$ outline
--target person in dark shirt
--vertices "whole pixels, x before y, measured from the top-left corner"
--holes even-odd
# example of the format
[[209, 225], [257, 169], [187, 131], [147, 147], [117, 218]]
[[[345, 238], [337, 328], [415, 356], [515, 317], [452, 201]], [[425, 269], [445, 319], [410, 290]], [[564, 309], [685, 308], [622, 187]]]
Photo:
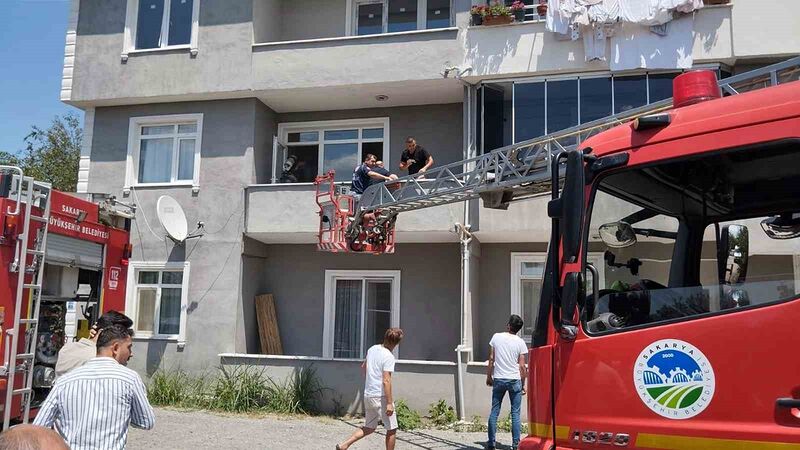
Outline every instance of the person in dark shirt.
[[397, 177], [387, 172], [386, 176], [374, 169], [380, 169], [376, 166], [377, 160], [376, 156], [372, 154], [367, 154], [364, 159], [364, 163], [356, 168], [353, 173], [351, 188], [353, 193], [357, 200], [359, 200], [361, 196], [369, 185], [374, 181], [381, 182], [397, 179]]
[[[376, 172], [381, 175], [388, 177], [391, 179], [397, 179], [396, 175], [391, 174], [387, 169], [385, 169], [383, 161], [377, 161], [374, 167], [372, 167], [372, 171]], [[385, 181], [386, 180], [373, 178], [370, 181], [370, 185], [377, 184]]]
[[401, 160], [399, 166], [401, 170], [408, 170], [409, 175], [426, 172], [434, 163], [433, 157], [422, 146], [418, 145], [413, 137], [408, 137], [406, 140], [406, 147], [401, 156]]

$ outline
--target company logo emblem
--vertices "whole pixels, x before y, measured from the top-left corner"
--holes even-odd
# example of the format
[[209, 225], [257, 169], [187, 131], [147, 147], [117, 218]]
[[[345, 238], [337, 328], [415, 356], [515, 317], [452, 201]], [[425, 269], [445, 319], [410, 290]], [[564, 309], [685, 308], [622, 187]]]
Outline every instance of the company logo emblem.
[[672, 339], [666, 339], [652, 343], [642, 351], [635, 362], [633, 374], [635, 387], [643, 403], [654, 412], [668, 419], [688, 419], [701, 413], [711, 402], [715, 388], [715, 376], [710, 362], [698, 348], [684, 341]]

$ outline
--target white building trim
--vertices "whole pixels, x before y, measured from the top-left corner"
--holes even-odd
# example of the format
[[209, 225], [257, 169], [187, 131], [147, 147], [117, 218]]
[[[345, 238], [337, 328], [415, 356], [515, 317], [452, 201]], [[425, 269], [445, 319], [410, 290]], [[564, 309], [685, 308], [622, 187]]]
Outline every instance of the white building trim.
[[[123, 48], [121, 54], [121, 59], [123, 62], [127, 61], [129, 54], [159, 51], [188, 50], [192, 56], [196, 56], [198, 52], [199, 18], [199, 8], [200, 0], [193, 0], [192, 7], [192, 17], [190, 43], [183, 45], [174, 45], [170, 46], [164, 43], [160, 48], [142, 49], [136, 49], [136, 36], [138, 12], [139, 0], [127, 0], [126, 11], [126, 18], [123, 36]], [[168, 12], [170, 1], [164, 0], [164, 6], [165, 12], [162, 19], [162, 36], [168, 36]]]
[[65, 50], [60, 97], [60, 101], [69, 101], [72, 97], [73, 76], [75, 57], [77, 34], [77, 28], [79, 16], [80, 4], [80, 0], [70, 0], [70, 6], [66, 33]]

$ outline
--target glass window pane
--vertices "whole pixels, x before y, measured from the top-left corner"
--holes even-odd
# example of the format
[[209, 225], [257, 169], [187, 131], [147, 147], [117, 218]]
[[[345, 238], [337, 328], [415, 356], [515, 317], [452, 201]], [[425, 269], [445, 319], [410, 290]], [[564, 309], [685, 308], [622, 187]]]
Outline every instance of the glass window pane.
[[547, 81], [547, 133], [552, 133], [569, 128], [578, 124], [578, 85], [576, 80]]
[[427, 2], [426, 29], [445, 28], [450, 26], [450, 0], [428, 0]]
[[542, 284], [542, 280], [522, 280], [521, 285], [522, 298], [521, 299], [522, 303], [523, 335], [525, 336], [532, 336], [535, 329], [537, 315]]
[[318, 141], [319, 133], [315, 131], [311, 132], [288, 133], [288, 143], [301, 142], [314, 142]]
[[383, 5], [380, 3], [374, 3], [370, 4], [362, 4], [358, 6], [357, 29], [357, 35], [364, 35], [379, 34], [383, 32]]
[[139, 271], [138, 284], [158, 284], [158, 278], [159, 272], [155, 271]]
[[361, 314], [362, 280], [336, 280], [335, 297], [334, 350], [334, 358], [359, 358], [361, 354], [360, 344], [361, 332]]
[[169, 37], [168, 41], [169, 45], [184, 45], [190, 43], [192, 22], [192, 18], [193, 0], [171, 0], [169, 18]]
[[197, 124], [183, 124], [178, 126], [178, 133], [196, 133], [197, 131]]
[[352, 130], [340, 130], [324, 131], [324, 138], [326, 141], [335, 140], [343, 140], [358, 139], [358, 132], [357, 128]]
[[335, 181], [350, 181], [352, 178], [352, 174], [355, 168], [359, 163], [358, 143], [344, 143], [342, 144], [327, 144], [324, 146], [323, 161], [323, 174], [332, 169], [335, 170]]
[[645, 105], [647, 101], [647, 93], [646, 76], [636, 76], [614, 77], [614, 89], [615, 113], [619, 113]]
[[161, 298], [159, 316], [159, 334], [174, 335], [178, 334], [180, 330], [181, 294], [181, 288], [162, 288], [161, 293]]
[[542, 278], [544, 271], [544, 262], [522, 262], [520, 269], [520, 274], [525, 277], [533, 277]]
[[384, 132], [383, 128], [375, 128], [371, 129], [366, 129], [362, 130], [362, 138], [365, 139], [374, 139], [383, 138], [384, 136]]
[[170, 137], [165, 139], [152, 139], [142, 140], [140, 150], [138, 172], [138, 182], [143, 183], [168, 182], [171, 180], [172, 153], [173, 141]]
[[160, 47], [160, 41], [162, 22], [164, 11], [164, 0], [140, 0], [138, 8], [136, 36], [136, 49], [143, 49], [156, 48]]
[[194, 175], [195, 144], [195, 139], [181, 139], [179, 145], [179, 155], [178, 176], [178, 180], [192, 180]]
[[[381, 343], [385, 334], [391, 323], [391, 314], [386, 312], [367, 311], [366, 315], [364, 351], [365, 352], [373, 345]], [[366, 355], [363, 354], [358, 357], [363, 357]]]
[[523, 83], [515, 84], [514, 89], [514, 119], [515, 129], [514, 140], [518, 142], [544, 135], [545, 129], [545, 109], [544, 82], [537, 83]]
[[162, 272], [162, 284], [171, 284], [178, 285], [182, 284], [183, 278], [183, 272]]
[[610, 77], [580, 79], [580, 118], [582, 123], [587, 123], [607, 116], [612, 114], [612, 85]]
[[417, 0], [389, 0], [388, 23], [388, 32], [396, 32], [417, 30]]
[[138, 302], [137, 315], [137, 331], [154, 332], [154, 319], [156, 300], [157, 290], [154, 288], [139, 288], [137, 298]]
[[160, 126], [141, 126], [141, 135], [154, 135], [171, 134], [175, 132], [175, 125], [164, 125]]
[[649, 82], [650, 102], [652, 103], [672, 97], [673, 91], [672, 80], [681, 73], [675, 72], [676, 73], [654, 74], [649, 74]]
[[389, 311], [391, 308], [391, 282], [383, 281], [368, 281], [366, 294], [367, 296], [367, 310], [376, 310]]

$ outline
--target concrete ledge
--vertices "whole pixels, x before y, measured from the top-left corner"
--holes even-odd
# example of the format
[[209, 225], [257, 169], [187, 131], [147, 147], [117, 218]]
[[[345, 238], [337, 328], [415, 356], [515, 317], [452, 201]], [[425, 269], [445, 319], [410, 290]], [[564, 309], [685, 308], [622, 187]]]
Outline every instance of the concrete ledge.
[[360, 36], [345, 36], [325, 38], [308, 39], [257, 43], [252, 44], [253, 49], [304, 44], [327, 43], [334, 43], [341, 42], [346, 43], [350, 41], [373, 40], [377, 41], [398, 36], [411, 36], [438, 33], [447, 32], [458, 32], [458, 27], [443, 28], [426, 30], [419, 30], [400, 32], [388, 33]]
[[[218, 355], [221, 358], [232, 358], [257, 361], [262, 360], [278, 360], [301, 361], [325, 361], [348, 362], [355, 362], [360, 364], [363, 360], [359, 359], [339, 358], [328, 358], [313, 356], [287, 355], [250, 354], [238, 353], [223, 353]], [[410, 365], [448, 366], [456, 366], [456, 362], [444, 361], [408, 360], [397, 359], [395, 364]]]

